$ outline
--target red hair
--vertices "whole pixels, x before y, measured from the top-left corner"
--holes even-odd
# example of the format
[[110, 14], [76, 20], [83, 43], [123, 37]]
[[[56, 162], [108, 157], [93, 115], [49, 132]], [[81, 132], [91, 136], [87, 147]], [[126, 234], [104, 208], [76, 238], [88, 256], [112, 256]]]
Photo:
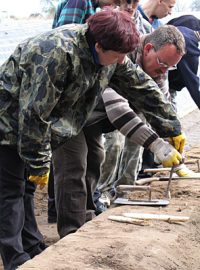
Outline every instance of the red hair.
[[95, 42], [98, 42], [101, 47], [105, 50], [111, 50], [123, 53], [128, 53], [134, 51], [137, 46], [139, 42], [139, 34], [136, 29], [135, 25], [132, 20], [129, 14], [125, 12], [117, 10], [110, 9], [108, 10], [101, 11], [89, 17], [87, 21], [89, 28], [89, 32]]

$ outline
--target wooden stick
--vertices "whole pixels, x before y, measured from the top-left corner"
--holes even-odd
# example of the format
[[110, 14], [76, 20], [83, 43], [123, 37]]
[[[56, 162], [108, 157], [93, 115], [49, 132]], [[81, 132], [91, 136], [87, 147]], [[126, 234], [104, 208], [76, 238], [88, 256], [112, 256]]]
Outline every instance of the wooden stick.
[[[172, 176], [172, 180], [196, 180], [194, 179], [200, 180], [200, 176], [199, 175], [195, 175], [193, 176], [187, 176], [183, 177], [179, 176]], [[163, 176], [162, 178], [162, 175], [159, 179], [159, 180], [164, 181], [168, 181], [169, 179], [169, 177], [165, 177]]]
[[108, 217], [109, 220], [125, 223], [129, 223], [131, 224], [143, 226], [148, 225], [148, 223], [147, 222], [143, 220], [135, 219], [129, 217], [121, 216], [116, 216], [112, 215]]
[[158, 214], [153, 214], [137, 213], [123, 213], [123, 216], [135, 219], [148, 220], [159, 220], [171, 222], [185, 222], [189, 220], [189, 217], [185, 216], [176, 216], [172, 215]]
[[145, 174], [147, 172], [170, 172], [171, 168], [170, 167], [166, 167], [164, 168], [150, 168], [144, 169]]
[[150, 186], [146, 186], [132, 185], [120, 185], [116, 187], [117, 191], [121, 192], [126, 191], [148, 191], [152, 188]]
[[158, 177], [152, 177], [150, 178], [145, 178], [137, 180], [136, 179], [136, 183], [135, 181], [136, 185], [142, 185], [150, 183], [155, 181], [159, 181], [161, 179]]

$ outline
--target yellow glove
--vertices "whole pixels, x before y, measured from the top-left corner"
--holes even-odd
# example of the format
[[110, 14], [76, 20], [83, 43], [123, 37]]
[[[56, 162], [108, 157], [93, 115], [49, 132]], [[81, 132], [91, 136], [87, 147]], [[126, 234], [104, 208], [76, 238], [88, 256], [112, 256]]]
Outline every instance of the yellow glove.
[[30, 175], [29, 177], [29, 181], [33, 182], [38, 185], [39, 185], [40, 189], [43, 189], [46, 184], [47, 186], [49, 177], [49, 172], [47, 172], [47, 173], [41, 176], [36, 176]]
[[170, 143], [175, 147], [177, 151], [182, 154], [183, 153], [184, 145], [185, 147], [186, 138], [184, 133], [183, 133], [179, 135], [174, 137], [170, 137]]
[[180, 153], [175, 149], [172, 150], [172, 148], [170, 152], [163, 160], [161, 160], [163, 167], [172, 167], [172, 166], [180, 164], [180, 163], [182, 159], [182, 157]]
[[196, 176], [200, 177], [200, 173], [193, 172], [193, 171], [187, 168], [185, 164], [181, 164], [177, 166], [174, 169], [175, 173], [180, 177], [191, 177]]
[[171, 167], [175, 165], [179, 165], [181, 160], [182, 160], [182, 156], [181, 155], [172, 145], [160, 138], [157, 138], [149, 147], [150, 150], [156, 155], [157, 159], [161, 162], [164, 167]]

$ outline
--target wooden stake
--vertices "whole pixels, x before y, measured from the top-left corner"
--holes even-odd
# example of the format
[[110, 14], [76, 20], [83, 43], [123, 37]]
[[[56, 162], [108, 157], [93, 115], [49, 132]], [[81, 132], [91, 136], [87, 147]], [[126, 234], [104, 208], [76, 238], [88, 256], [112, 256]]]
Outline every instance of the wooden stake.
[[185, 222], [189, 220], [189, 217], [185, 216], [176, 216], [172, 215], [158, 214], [154, 214], [136, 213], [123, 213], [123, 216], [135, 219], [144, 220], [160, 220], [170, 222]]
[[142, 220], [138, 219], [134, 219], [129, 217], [121, 216], [116, 216], [112, 215], [108, 217], [109, 220], [125, 223], [129, 223], [131, 224], [143, 226], [148, 225], [147, 221]]

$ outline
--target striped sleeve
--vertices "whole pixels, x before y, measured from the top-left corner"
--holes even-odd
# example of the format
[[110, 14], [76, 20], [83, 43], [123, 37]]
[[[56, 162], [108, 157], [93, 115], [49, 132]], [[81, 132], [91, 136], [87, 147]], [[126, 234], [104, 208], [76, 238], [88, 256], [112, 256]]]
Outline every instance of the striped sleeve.
[[55, 17], [54, 16], [53, 28], [54, 28], [67, 24], [76, 23], [80, 24], [84, 24], [89, 16], [94, 14], [94, 11], [91, 0], [74, 0], [66, 1], [66, 0], [61, 2], [58, 6]]
[[135, 143], [143, 146], [146, 148], [148, 148], [150, 144], [156, 140], [158, 136], [153, 130], [143, 123], [141, 119], [137, 115], [130, 107], [128, 101], [121, 96], [112, 89], [111, 88], [107, 88], [102, 95], [107, 115], [110, 121], [124, 136], [128, 137], [131, 141]]

